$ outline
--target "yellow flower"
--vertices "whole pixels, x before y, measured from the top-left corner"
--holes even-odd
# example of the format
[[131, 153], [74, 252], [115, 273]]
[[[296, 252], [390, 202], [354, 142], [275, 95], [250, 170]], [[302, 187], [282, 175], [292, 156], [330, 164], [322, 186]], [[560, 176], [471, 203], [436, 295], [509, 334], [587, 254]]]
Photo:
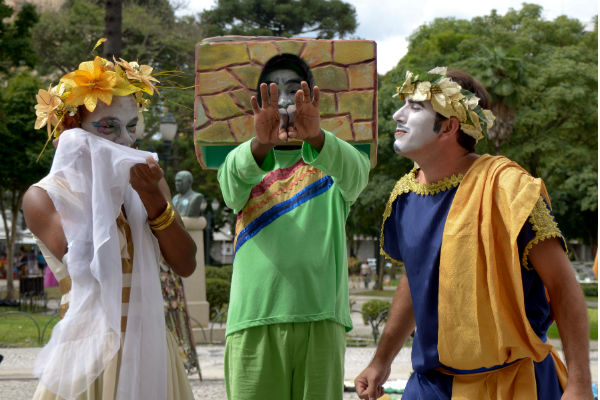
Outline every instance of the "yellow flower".
[[125, 72], [128, 79], [133, 79], [138, 81], [144, 84], [145, 87], [140, 88], [152, 96], [155, 89], [159, 93], [158, 89], [151, 82], [160, 82], [151, 75], [153, 68], [147, 65], [140, 65], [136, 62], [128, 62], [120, 58], [120, 61], [115, 61], [116, 64], [123, 68]]
[[37, 118], [35, 122], [35, 129], [39, 129], [46, 125], [47, 126], [48, 136], [50, 138], [52, 134], [52, 126], [58, 125], [57, 109], [62, 105], [62, 101], [58, 95], [52, 93], [53, 91], [51, 87], [49, 87], [48, 91], [41, 89], [38, 92], [36, 96], [38, 103], [35, 107]]
[[93, 112], [99, 99], [109, 106], [112, 101], [113, 89], [117, 84], [119, 79], [114, 71], [110, 71], [105, 69], [102, 58], [97, 57], [92, 61], [84, 62], [80, 64], [78, 69], [64, 76], [60, 80], [72, 89], [65, 102], [69, 105], [85, 105], [88, 111]]

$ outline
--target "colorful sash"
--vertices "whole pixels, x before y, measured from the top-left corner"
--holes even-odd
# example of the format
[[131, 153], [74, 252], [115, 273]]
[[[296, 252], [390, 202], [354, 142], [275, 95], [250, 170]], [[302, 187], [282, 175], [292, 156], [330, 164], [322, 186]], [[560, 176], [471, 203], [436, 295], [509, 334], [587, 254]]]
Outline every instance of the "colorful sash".
[[236, 228], [236, 237], [234, 243], [235, 252], [248, 240], [257, 234], [265, 227], [282, 215], [292, 210], [329, 189], [333, 183], [333, 179], [317, 168], [306, 164], [302, 159], [288, 168], [278, 169], [266, 175], [252, 190], [248, 201], [237, 217]]

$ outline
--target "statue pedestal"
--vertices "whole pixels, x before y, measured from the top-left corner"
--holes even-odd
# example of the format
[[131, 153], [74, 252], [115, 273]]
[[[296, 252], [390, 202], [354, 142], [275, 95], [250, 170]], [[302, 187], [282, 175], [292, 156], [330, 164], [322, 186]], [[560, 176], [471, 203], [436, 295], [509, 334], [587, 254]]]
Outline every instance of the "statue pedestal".
[[[186, 229], [196, 244], [197, 248], [196, 259], [196, 268], [193, 274], [186, 278], [182, 278], [183, 282], [186, 300], [192, 331], [196, 344], [204, 342], [209, 339], [209, 304], [206, 299], [206, 294], [204, 254], [204, 242], [203, 238], [206, 221], [205, 217], [182, 217], [183, 222]], [[204, 334], [201, 330], [204, 329]]]

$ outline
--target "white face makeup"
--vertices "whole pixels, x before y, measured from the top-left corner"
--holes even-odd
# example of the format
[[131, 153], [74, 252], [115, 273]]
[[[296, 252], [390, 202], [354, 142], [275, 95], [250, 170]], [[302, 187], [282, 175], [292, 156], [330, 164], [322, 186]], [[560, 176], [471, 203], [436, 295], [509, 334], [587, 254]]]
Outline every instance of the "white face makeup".
[[93, 134], [122, 145], [130, 147], [135, 143], [136, 137], [135, 131], [138, 119], [137, 108], [137, 104], [132, 96], [113, 96], [110, 107], [99, 100], [93, 113], [86, 112], [83, 117], [81, 125], [83, 129]]
[[394, 150], [399, 154], [405, 154], [422, 148], [431, 142], [438, 136], [434, 130], [434, 126], [436, 117], [436, 113], [433, 109], [429, 101], [421, 102], [414, 102], [410, 99], [406, 99], [405, 104], [398, 110], [394, 113], [393, 118], [397, 123], [397, 127], [395, 133]]
[[272, 82], [277, 84], [279, 94], [278, 103], [279, 108], [287, 109], [288, 106], [295, 104], [294, 98], [297, 91], [301, 89], [301, 81], [303, 80], [297, 72], [289, 69], [281, 69], [269, 72], [265, 77], [264, 80], [269, 86]]

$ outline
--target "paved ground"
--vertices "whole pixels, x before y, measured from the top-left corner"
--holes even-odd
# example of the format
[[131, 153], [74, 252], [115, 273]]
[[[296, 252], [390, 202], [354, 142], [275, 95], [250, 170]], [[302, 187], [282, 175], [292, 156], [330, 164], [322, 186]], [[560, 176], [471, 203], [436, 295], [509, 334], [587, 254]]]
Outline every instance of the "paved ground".
[[[38, 382], [32, 375], [33, 362], [40, 348], [18, 348], [16, 349], [0, 349], [0, 354], [4, 355], [4, 359], [0, 364], [0, 400], [30, 400]], [[223, 376], [223, 365], [224, 347], [220, 345], [200, 345], [197, 349], [204, 381], [200, 381], [197, 375], [189, 377], [196, 399], [209, 400], [226, 400]], [[345, 367], [345, 380], [350, 381], [367, 365], [373, 355], [375, 348], [371, 345], [367, 347], [348, 347], [346, 352]], [[392, 365], [392, 373], [389, 380], [402, 379], [408, 379], [411, 371], [410, 360], [410, 348], [404, 347]], [[349, 335], [354, 338], [367, 341], [371, 334], [371, 328], [363, 324], [360, 314], [353, 312], [352, 317], [355, 328]], [[597, 342], [593, 342], [590, 354], [593, 381], [597, 383], [598, 371], [598, 352]], [[370, 298], [362, 296], [351, 296], [352, 310], [360, 310], [363, 303]], [[357, 399], [356, 393], [344, 393], [344, 400]], [[554, 345], [560, 350], [560, 341], [553, 341]]]
[[[38, 382], [32, 375], [32, 368], [34, 359], [40, 348], [20, 348], [18, 349], [0, 349], [0, 354], [4, 355], [4, 360], [0, 365], [0, 399], [7, 400], [30, 400]], [[223, 375], [223, 364], [224, 346], [217, 345], [213, 346], [198, 346], [197, 349], [203, 376], [202, 383], [197, 375], [189, 377], [194, 394], [196, 399], [209, 400], [222, 400], [226, 399]], [[366, 365], [372, 356], [374, 347], [358, 348], [347, 348], [345, 379], [351, 381]], [[393, 364], [392, 379], [406, 379], [410, 373], [410, 366], [409, 362], [410, 348], [404, 348]], [[345, 393], [344, 399], [358, 399], [354, 393]]]

